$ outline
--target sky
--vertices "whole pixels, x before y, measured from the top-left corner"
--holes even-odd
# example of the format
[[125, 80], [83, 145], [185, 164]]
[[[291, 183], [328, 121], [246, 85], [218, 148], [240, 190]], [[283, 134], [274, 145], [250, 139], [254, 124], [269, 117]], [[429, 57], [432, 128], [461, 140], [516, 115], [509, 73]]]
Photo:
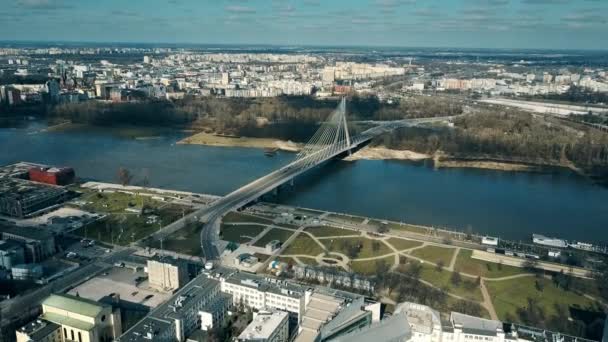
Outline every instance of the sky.
[[240, 44], [426, 47], [582, 49], [608, 49], [608, 0], [0, 0], [0, 41], [45, 41]]

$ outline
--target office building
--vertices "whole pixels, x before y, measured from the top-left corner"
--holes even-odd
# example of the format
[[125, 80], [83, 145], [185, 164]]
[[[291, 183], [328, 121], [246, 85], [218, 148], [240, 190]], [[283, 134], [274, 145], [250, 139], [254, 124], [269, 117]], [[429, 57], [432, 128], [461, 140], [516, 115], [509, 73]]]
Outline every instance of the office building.
[[25, 263], [35, 263], [40, 262], [53, 255], [56, 251], [55, 238], [51, 233], [45, 230], [31, 227], [20, 227], [8, 226], [0, 224], [0, 234], [2, 239], [19, 243], [24, 249]]
[[14, 178], [2, 178], [0, 181], [0, 215], [5, 215], [18, 218], [23, 218], [63, 202], [68, 199], [68, 191], [60, 187]]
[[239, 273], [238, 272], [221, 279], [221, 291], [232, 295], [234, 306], [243, 305], [259, 310], [271, 308], [290, 312], [300, 320], [305, 311], [306, 289], [296, 284], [271, 278], [267, 278], [251, 274]]
[[14, 265], [21, 264], [25, 263], [25, 253], [24, 249], [22, 245], [15, 241], [7, 240], [0, 240], [0, 266], [9, 271]]
[[353, 331], [362, 329], [370, 325], [372, 321], [372, 312], [365, 310], [365, 300], [363, 296], [352, 293], [321, 287], [316, 287], [310, 296], [295, 341], [300, 342], [328, 341]]
[[[183, 287], [169, 300], [152, 311], [143, 319], [117, 339], [122, 342], [169, 341], [183, 341], [198, 329], [204, 330], [218, 326], [224, 320], [223, 316], [232, 302], [231, 296], [220, 292], [220, 282], [203, 274], [197, 277]], [[211, 317], [210, 321], [207, 317]]]
[[249, 342], [247, 341], [264, 342], [287, 342], [289, 338], [288, 316], [288, 312], [278, 311], [264, 312], [260, 312], [255, 316], [253, 320], [238, 337], [238, 341]]
[[171, 292], [176, 290], [185, 285], [189, 281], [187, 265], [185, 261], [169, 257], [159, 257], [148, 260], [147, 265], [150, 286], [158, 290]]
[[395, 313], [402, 313], [406, 318], [410, 329], [412, 342], [441, 342], [442, 338], [442, 327], [440, 314], [435, 310], [425, 305], [418, 304], [416, 303], [406, 302], [398, 305], [395, 309]]
[[24, 280], [35, 281], [40, 279], [43, 275], [43, 269], [41, 265], [35, 264], [20, 264], [12, 266], [11, 271], [12, 276], [14, 280]]

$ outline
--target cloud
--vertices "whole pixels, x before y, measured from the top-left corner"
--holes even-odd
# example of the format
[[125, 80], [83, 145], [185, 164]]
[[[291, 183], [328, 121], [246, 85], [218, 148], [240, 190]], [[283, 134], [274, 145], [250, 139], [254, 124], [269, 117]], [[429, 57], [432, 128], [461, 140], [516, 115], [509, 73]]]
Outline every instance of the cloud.
[[409, 4], [413, 4], [417, 1], [415, 0], [373, 0], [372, 5], [377, 7], [383, 12], [392, 12], [396, 10], [396, 8], [400, 7], [400, 6]]
[[118, 10], [113, 10], [109, 13], [114, 16], [135, 17], [138, 17], [139, 15], [138, 13], [130, 11], [120, 10], [120, 9]]
[[16, 5], [18, 7], [35, 10], [51, 10], [68, 8], [71, 7], [65, 4], [60, 0], [17, 0]]
[[571, 1], [569, 0], [522, 0], [522, 3], [526, 4], [539, 5], [548, 5], [565, 4]]
[[245, 6], [233, 5], [229, 5], [231, 6], [226, 6], [225, 9], [227, 12], [236, 13], [255, 13], [256, 11], [255, 9], [250, 7]]
[[433, 7], [426, 7], [424, 8], [418, 8], [411, 13], [415, 16], [424, 17], [436, 17], [440, 15], [440, 13], [438, 9]]

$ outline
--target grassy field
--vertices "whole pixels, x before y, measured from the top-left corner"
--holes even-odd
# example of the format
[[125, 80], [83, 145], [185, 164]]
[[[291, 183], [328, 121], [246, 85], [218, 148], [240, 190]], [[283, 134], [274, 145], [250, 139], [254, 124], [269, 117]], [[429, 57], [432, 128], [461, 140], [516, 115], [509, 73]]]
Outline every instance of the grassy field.
[[[512, 280], [496, 281], [487, 281], [486, 285], [488, 289], [497, 313], [500, 319], [505, 320], [508, 316], [512, 319], [518, 320], [517, 309], [526, 307], [528, 304], [528, 298], [533, 298], [543, 310], [547, 318], [556, 314], [557, 310], [556, 306], [578, 306], [582, 308], [593, 306], [593, 301], [577, 294], [555, 287], [550, 279], [531, 277], [521, 277]], [[536, 281], [542, 286], [542, 292], [537, 288]]]
[[313, 266], [317, 266], [318, 264], [315, 258], [303, 257], [297, 257], [297, 259], [301, 261], [303, 263], [307, 265]]
[[394, 256], [387, 256], [387, 257], [374, 260], [362, 261], [352, 261], [350, 265], [353, 272], [364, 275], [371, 275], [375, 274], [376, 270], [377, 263], [383, 262], [390, 266], [394, 265]]
[[254, 225], [230, 225], [222, 224], [220, 232], [220, 236], [222, 240], [235, 242], [240, 243], [244, 243], [249, 242], [253, 238], [260, 234], [265, 228], [264, 226]]
[[231, 212], [223, 217], [222, 222], [225, 223], [238, 223], [242, 222], [247, 223], [252, 223], [269, 224], [267, 225], [273, 224], [273, 221], [270, 219], [260, 217], [248, 214], [237, 212]]
[[[392, 250], [385, 244], [381, 241], [373, 240], [362, 237], [355, 238], [347, 238], [328, 240], [323, 240], [323, 242], [328, 251], [341, 253], [349, 256], [349, 246], [359, 246], [358, 252], [355, 258], [366, 258], [384, 255], [392, 252]], [[373, 248], [375, 244], [376, 249]]]
[[415, 247], [422, 245], [422, 242], [416, 241], [397, 238], [389, 238], [389, 239], [385, 241], [388, 243], [398, 250], [402, 251], [403, 250]]
[[446, 290], [446, 291], [470, 300], [482, 302], [483, 300], [481, 291], [478, 284], [475, 283], [475, 279], [472, 279], [462, 276], [460, 283], [454, 284], [451, 280], [452, 272], [445, 270], [437, 271], [435, 267], [427, 264], [423, 264], [420, 276], [421, 279], [429, 282], [438, 287]]
[[[126, 245], [144, 238], [158, 230], [160, 226], [164, 226], [175, 221], [192, 210], [182, 206], [157, 201], [145, 196], [141, 196], [118, 192], [109, 192], [101, 193], [83, 188], [77, 188], [83, 193], [81, 200], [87, 202], [81, 209], [99, 213], [106, 213], [106, 217], [74, 231], [74, 234], [111, 244]], [[142, 206], [146, 208], [146, 214], [142, 214], [126, 211], [127, 208], [141, 210]], [[147, 223], [152, 215], [157, 216], [158, 221]]]
[[341, 236], [353, 235], [357, 235], [361, 234], [358, 231], [347, 229], [338, 228], [329, 226], [312, 226], [305, 229], [308, 232], [317, 237]]
[[461, 249], [457, 257], [456, 264], [454, 265], [454, 269], [468, 274], [491, 278], [496, 278], [526, 273], [525, 269], [516, 267], [483, 261], [471, 258], [473, 251], [471, 250]]
[[412, 251], [411, 255], [431, 262], [436, 263], [443, 262], [444, 266], [448, 266], [451, 261], [455, 248], [447, 248], [436, 246], [425, 246], [425, 247]]
[[283, 254], [288, 255], [298, 255], [296, 254], [315, 256], [324, 252], [323, 248], [316, 243], [313, 239], [308, 236], [304, 234], [299, 234], [287, 247], [283, 252]]
[[295, 231], [281, 229], [273, 228], [261, 237], [253, 246], [263, 247], [269, 242], [273, 240], [279, 240], [283, 244]]
[[[163, 249], [194, 256], [201, 256], [200, 232], [203, 226], [199, 224], [191, 224], [175, 232], [163, 240]], [[154, 248], [160, 248], [160, 241], [154, 240], [151, 245]]]

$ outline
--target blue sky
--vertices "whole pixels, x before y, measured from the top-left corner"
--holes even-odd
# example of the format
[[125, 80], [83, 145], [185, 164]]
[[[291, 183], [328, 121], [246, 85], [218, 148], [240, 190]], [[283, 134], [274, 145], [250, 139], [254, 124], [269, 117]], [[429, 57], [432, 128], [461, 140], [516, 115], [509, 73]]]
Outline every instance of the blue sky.
[[2, 0], [0, 11], [0, 40], [180, 43], [309, 45], [335, 45], [429, 47], [604, 49], [608, 48], [608, 0], [292, 0]]

